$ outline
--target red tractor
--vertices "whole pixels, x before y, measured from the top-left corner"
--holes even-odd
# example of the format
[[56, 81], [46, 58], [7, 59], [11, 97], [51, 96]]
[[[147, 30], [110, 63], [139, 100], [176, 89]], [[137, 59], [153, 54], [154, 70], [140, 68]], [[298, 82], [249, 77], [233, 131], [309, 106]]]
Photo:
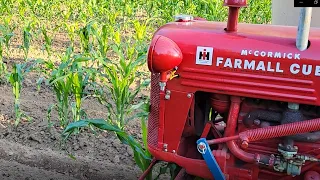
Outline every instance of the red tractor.
[[250, 24], [238, 23], [239, 9], [247, 5], [246, 0], [224, 0], [224, 5], [229, 7], [228, 23], [212, 22], [186, 15], [176, 16], [175, 21], [162, 26], [154, 35], [148, 51], [148, 66], [151, 73], [151, 102], [148, 126], [148, 148], [155, 159], [175, 163], [184, 169], [177, 178], [184, 172], [189, 175], [210, 179], [253, 179], [305, 179], [310, 180], [320, 179], [320, 36], [320, 29], [310, 28], [311, 14], [312, 8], [303, 8], [301, 12], [299, 27]]

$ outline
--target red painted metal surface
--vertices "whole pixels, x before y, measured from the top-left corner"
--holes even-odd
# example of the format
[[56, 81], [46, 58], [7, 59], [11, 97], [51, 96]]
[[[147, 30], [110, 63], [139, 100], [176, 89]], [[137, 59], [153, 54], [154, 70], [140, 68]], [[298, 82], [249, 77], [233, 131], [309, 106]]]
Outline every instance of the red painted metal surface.
[[[228, 125], [225, 131], [225, 135], [226, 137], [230, 136], [234, 136], [236, 129], [238, 116], [240, 109], [240, 98], [238, 97], [232, 97], [231, 102], [230, 110], [228, 118], [227, 125]], [[248, 153], [244, 151], [239, 148], [235, 141], [232, 140], [227, 142], [227, 145], [232, 154], [238, 158], [246, 162], [250, 162], [253, 163], [257, 161], [256, 156], [253, 154]]]
[[240, 133], [239, 136], [242, 141], [250, 142], [253, 141], [259, 141], [259, 140], [275, 138], [279, 137], [288, 136], [296, 134], [302, 134], [302, 133], [318, 131], [320, 130], [320, 119], [314, 119], [312, 120], [303, 121], [287, 124], [285, 124], [277, 126], [273, 126], [257, 129], [250, 130], [243, 132]]
[[[240, 179], [264, 180], [271, 179], [304, 179], [317, 178], [316, 173], [320, 173], [319, 163], [307, 162], [302, 167], [300, 176], [293, 177], [283, 172], [278, 172], [273, 169], [275, 159], [272, 155], [279, 156], [278, 145], [284, 142], [285, 136], [319, 130], [320, 107], [320, 29], [311, 28], [309, 40], [311, 44], [307, 50], [302, 52], [297, 49], [295, 45], [297, 28], [271, 25], [256, 25], [237, 23], [237, 18], [239, 8], [246, 5], [246, 1], [229, 0], [224, 3], [230, 8], [229, 19], [227, 23], [212, 22], [199, 18], [188, 22], [174, 22], [166, 24], [156, 32], [150, 46], [148, 57], [148, 67], [152, 72], [151, 102], [148, 126], [148, 147], [151, 153], [156, 159], [175, 163], [184, 168], [186, 173], [209, 179], [213, 178], [202, 157], [196, 148], [196, 141], [201, 137], [207, 137], [208, 141], [212, 146], [213, 154], [226, 177], [231, 180]], [[281, 113], [286, 111], [288, 102], [301, 104], [300, 111], [306, 118], [301, 121], [283, 125], [277, 120], [267, 121], [263, 119], [258, 119], [248, 126], [244, 122], [247, 115], [251, 112], [258, 110]], [[320, 142], [306, 142], [294, 141], [294, 145], [298, 147], [299, 153], [320, 158]], [[165, 91], [159, 91], [159, 81], [167, 81]], [[167, 75], [178, 67], [175, 78], [169, 80]], [[212, 58], [212, 64], [203, 61]], [[198, 56], [203, 64], [198, 62]], [[211, 122], [209, 116], [214, 117]]]
[[[173, 40], [180, 48], [184, 58], [177, 72], [181, 76], [174, 84], [179, 84], [178, 90], [193, 91], [200, 89], [213, 93], [226, 94], [247, 97], [260, 98], [288, 102], [293, 102], [307, 104], [319, 105], [319, 77], [316, 70], [319, 69], [318, 62], [318, 48], [320, 45], [320, 31], [314, 28], [310, 30], [310, 37], [311, 45], [308, 50], [301, 52], [295, 47], [295, 43], [296, 27], [286, 27], [267, 25], [261, 25], [239, 24], [237, 32], [227, 34], [224, 30], [226, 23], [218, 23], [203, 21], [193, 21], [195, 22], [181, 23], [177, 22], [169, 23], [158, 30], [156, 34], [167, 37]], [[267, 71], [224, 67], [225, 62], [227, 58], [230, 58], [233, 64], [236, 59], [241, 59], [244, 64], [245, 60], [255, 60], [257, 64], [261, 61], [264, 65]], [[213, 47], [214, 50], [212, 66], [204, 66], [195, 64], [197, 46], [204, 46]], [[272, 52], [277, 53], [300, 54], [300, 60], [284, 58], [272, 58], [253, 55], [259, 52], [265, 53]], [[312, 70], [310, 75], [306, 75], [302, 74], [302, 69], [306, 65], [312, 65]], [[289, 71], [293, 63], [301, 67], [298, 74], [293, 74]], [[242, 50], [253, 51], [245, 57], [241, 55]], [[223, 63], [217, 65], [217, 58], [224, 57]], [[270, 71], [277, 71], [277, 63], [281, 63], [278, 67], [278, 73]], [[270, 63], [269, 72], [267, 70]]]
[[305, 180], [320, 180], [320, 174], [318, 172], [314, 171], [308, 171], [305, 176], [304, 179]]
[[[180, 139], [176, 138], [172, 138], [172, 134], [174, 134], [179, 137], [181, 137], [183, 133], [184, 127], [186, 123], [188, 113], [193, 97], [193, 95], [188, 96], [188, 93], [182, 92], [171, 91], [169, 100], [165, 100], [165, 119], [170, 119], [174, 116], [174, 120], [170, 121], [166, 121], [164, 125], [164, 144], [168, 144], [167, 149], [167, 151], [172, 152], [177, 152]], [[183, 101], [184, 103], [182, 104], [179, 102]], [[177, 112], [177, 108], [179, 109]]]
[[149, 175], [152, 170], [153, 166], [157, 163], [157, 160], [154, 158], [153, 158], [149, 166], [141, 176], [140, 176], [138, 180], [143, 180]]
[[224, 0], [223, 6], [224, 4], [224, 6], [235, 7], [246, 7], [247, 5], [247, 0]]
[[298, 122], [287, 124], [276, 126], [271, 126], [263, 128], [255, 129], [242, 132], [235, 136], [230, 136], [222, 138], [210, 140], [208, 140], [208, 144], [213, 144], [222, 143], [234, 140], [241, 139], [242, 143], [248, 143], [253, 141], [257, 141], [261, 140], [274, 138], [299, 134], [310, 132], [319, 131], [320, 129], [320, 119], [314, 119], [312, 120]]
[[229, 32], [237, 31], [238, 21], [240, 8], [238, 7], [231, 7], [230, 6], [229, 11], [227, 26], [226, 31]]
[[240, 0], [242, 1], [236, 0], [225, 0], [224, 2], [224, 6], [229, 6], [229, 11], [227, 24], [226, 31], [228, 32], [232, 32], [237, 31], [238, 22], [240, 7], [245, 7], [247, 5], [247, 1], [245, 0]]
[[177, 66], [181, 63], [183, 56], [179, 48], [175, 42], [168, 38], [163, 36], [155, 36], [149, 48], [148, 57], [148, 67], [150, 71], [155, 73], [159, 73], [161, 74], [161, 78], [160, 80], [164, 82], [167, 81], [167, 76], [166, 72], [170, 71], [172, 69], [176, 66]]
[[230, 101], [229, 96], [225, 95], [218, 94], [214, 94], [212, 95], [211, 96], [211, 104], [212, 108], [214, 108], [217, 112], [222, 113], [228, 112], [230, 105]]
[[150, 111], [148, 123], [148, 130], [147, 141], [149, 146], [157, 147], [158, 145], [158, 135], [159, 129], [160, 109], [160, 93], [159, 82], [160, 78], [159, 74], [152, 74], [151, 77], [151, 83], [150, 102]]
[[165, 95], [163, 91], [162, 91], [158, 94], [160, 94], [159, 111], [159, 121], [158, 126], [159, 124], [158, 129], [158, 147], [161, 148], [162, 148], [164, 144], [163, 142], [164, 132], [165, 116], [165, 103], [164, 98], [165, 100]]

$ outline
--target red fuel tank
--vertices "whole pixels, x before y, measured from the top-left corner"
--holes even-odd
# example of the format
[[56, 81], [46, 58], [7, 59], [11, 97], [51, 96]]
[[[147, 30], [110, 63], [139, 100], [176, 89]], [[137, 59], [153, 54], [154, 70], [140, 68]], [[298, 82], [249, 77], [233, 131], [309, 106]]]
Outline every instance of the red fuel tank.
[[166, 24], [157, 31], [154, 37], [163, 36], [170, 39], [178, 46], [182, 53], [183, 59], [176, 72], [180, 77], [168, 82], [168, 87], [172, 86], [177, 90], [194, 92], [200, 89], [207, 92], [263, 99], [314, 105], [320, 105], [320, 28], [311, 28], [308, 49], [304, 51], [299, 51], [296, 47], [296, 41], [297, 27], [265, 25], [239, 24], [237, 32], [225, 32], [226, 23], [193, 20], [188, 22], [174, 22]]

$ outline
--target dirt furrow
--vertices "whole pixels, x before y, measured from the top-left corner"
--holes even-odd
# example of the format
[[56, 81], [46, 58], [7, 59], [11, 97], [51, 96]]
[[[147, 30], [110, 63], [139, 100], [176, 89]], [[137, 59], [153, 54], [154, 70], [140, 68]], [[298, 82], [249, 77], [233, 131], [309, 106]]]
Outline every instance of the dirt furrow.
[[[0, 161], [1, 166], [0, 170], [1, 174], [5, 178], [20, 176], [24, 179], [30, 177], [29, 179], [50, 179], [52, 175], [52, 179], [58, 178], [58, 179], [66, 177], [70, 179], [93, 180], [119, 179], [124, 180], [130, 180], [137, 179], [141, 171], [135, 167], [131, 167], [123, 164], [115, 164], [99, 162], [83, 157], [74, 157], [77, 159], [73, 159], [64, 154], [47, 149], [35, 149], [25, 146], [7, 141], [7, 140], [0, 139]], [[17, 174], [11, 174], [18, 168]], [[3, 165], [1, 161], [5, 163]]]

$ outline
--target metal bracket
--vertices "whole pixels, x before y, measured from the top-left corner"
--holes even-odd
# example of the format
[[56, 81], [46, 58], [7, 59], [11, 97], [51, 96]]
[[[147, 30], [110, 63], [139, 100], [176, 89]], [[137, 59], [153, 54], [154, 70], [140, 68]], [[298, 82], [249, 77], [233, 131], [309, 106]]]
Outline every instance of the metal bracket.
[[197, 148], [198, 150], [202, 155], [208, 167], [214, 178], [214, 179], [219, 180], [225, 180], [225, 177], [218, 164], [212, 153], [212, 152], [205, 138], [202, 138], [197, 141]]
[[165, 98], [166, 100], [170, 100], [170, 99], [171, 95], [170, 97], [171, 91], [170, 90], [166, 90]]

